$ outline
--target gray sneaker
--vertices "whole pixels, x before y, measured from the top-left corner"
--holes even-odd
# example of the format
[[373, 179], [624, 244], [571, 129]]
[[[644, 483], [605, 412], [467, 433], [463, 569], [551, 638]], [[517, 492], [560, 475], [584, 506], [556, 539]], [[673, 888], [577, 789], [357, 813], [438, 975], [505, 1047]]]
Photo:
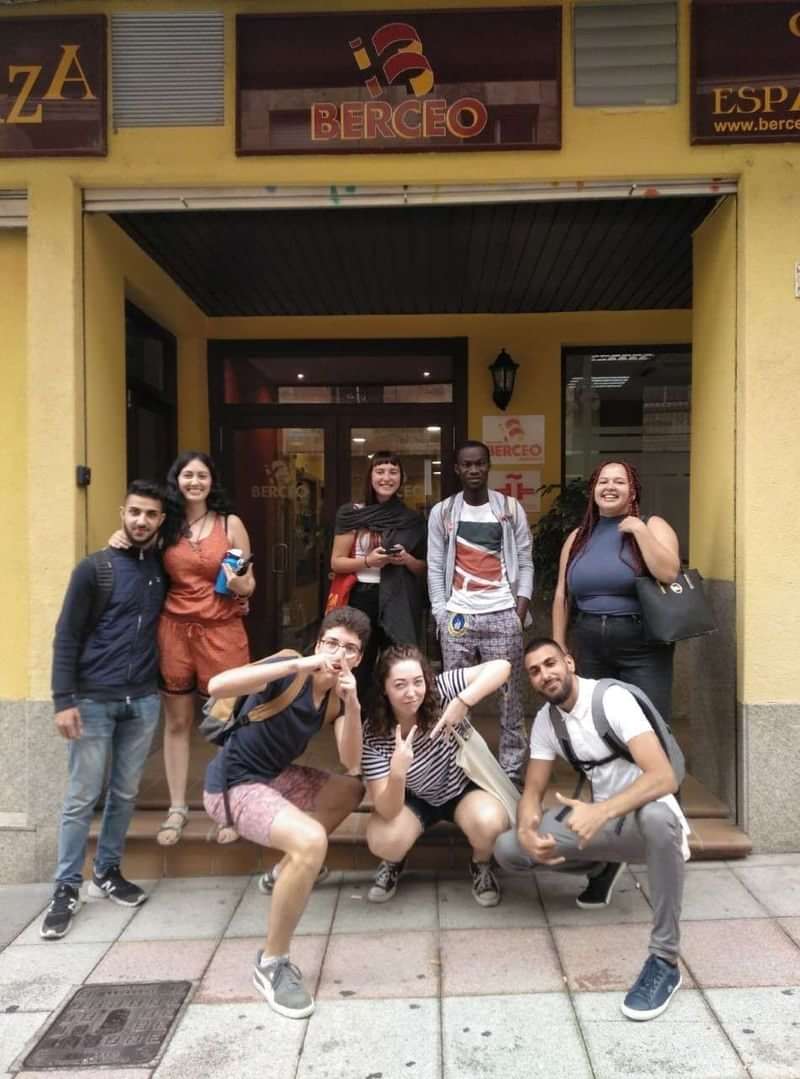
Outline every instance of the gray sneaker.
[[[278, 877], [277, 864], [260, 876], [257, 885], [258, 889], [262, 894], [271, 895], [273, 891]], [[315, 887], [324, 881], [329, 876], [329, 870], [327, 866], [323, 865], [320, 869], [314, 885]]]
[[279, 1014], [289, 1018], [303, 1018], [309, 1016], [314, 1010], [314, 1001], [304, 986], [300, 970], [285, 957], [277, 958], [262, 965], [263, 951], [258, 950], [253, 976], [253, 983], [266, 999], [271, 1008]]
[[472, 881], [472, 895], [476, 902], [483, 907], [492, 907], [499, 904], [501, 897], [500, 887], [492, 869], [491, 861], [480, 863], [470, 860], [470, 870]]

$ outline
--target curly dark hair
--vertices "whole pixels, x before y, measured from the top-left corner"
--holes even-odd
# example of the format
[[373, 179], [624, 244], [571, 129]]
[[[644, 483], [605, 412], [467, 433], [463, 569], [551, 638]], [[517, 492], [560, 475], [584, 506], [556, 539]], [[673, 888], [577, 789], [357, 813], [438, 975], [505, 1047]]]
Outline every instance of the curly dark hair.
[[442, 702], [436, 684], [434, 675], [427, 659], [417, 647], [409, 645], [393, 645], [382, 652], [375, 675], [374, 706], [370, 715], [371, 724], [378, 735], [388, 735], [392, 733], [397, 722], [385, 690], [386, 682], [394, 665], [402, 661], [410, 660], [418, 662], [425, 680], [426, 692], [416, 718], [418, 730], [424, 733], [432, 728], [441, 716]]
[[211, 478], [211, 486], [207, 500], [207, 508], [223, 516], [231, 513], [232, 508], [225, 492], [220, 483], [217, 468], [211, 457], [202, 451], [189, 450], [180, 454], [170, 467], [166, 481], [166, 501], [165, 506], [166, 518], [161, 530], [164, 546], [168, 547], [178, 542], [188, 531], [185, 522], [185, 500], [179, 489], [178, 478], [182, 470], [193, 460], [199, 460], [209, 471]]

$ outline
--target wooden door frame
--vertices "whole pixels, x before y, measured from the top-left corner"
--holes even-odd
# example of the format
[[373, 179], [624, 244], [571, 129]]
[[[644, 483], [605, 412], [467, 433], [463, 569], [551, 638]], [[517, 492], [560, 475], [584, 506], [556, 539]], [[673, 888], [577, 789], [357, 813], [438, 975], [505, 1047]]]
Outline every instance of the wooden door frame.
[[[453, 468], [455, 447], [467, 438], [467, 405], [468, 339], [464, 337], [443, 337], [439, 338], [345, 339], [310, 338], [298, 340], [272, 339], [208, 339], [207, 346], [210, 442], [211, 454], [224, 460], [227, 451], [221, 442], [223, 427], [243, 421], [247, 425], [254, 425], [259, 420], [269, 420], [273, 426], [305, 426], [320, 426], [322, 418], [358, 413], [358, 426], [402, 426], [397, 420], [402, 409], [408, 410], [408, 406], [387, 404], [358, 406], [345, 405], [229, 404], [224, 403], [224, 363], [227, 358], [245, 357], [257, 353], [266, 356], [273, 354], [312, 357], [324, 351], [325, 355], [377, 355], [389, 357], [417, 352], [421, 355], [441, 355], [450, 357], [453, 365], [452, 402], [445, 404], [414, 404], [414, 416], [422, 423], [440, 421], [443, 408], [449, 412], [453, 421], [453, 445], [442, 446], [442, 495], [446, 496], [454, 492], [456, 486]], [[339, 451], [334, 459], [337, 467], [342, 464]], [[330, 384], [338, 384], [333, 376]]]

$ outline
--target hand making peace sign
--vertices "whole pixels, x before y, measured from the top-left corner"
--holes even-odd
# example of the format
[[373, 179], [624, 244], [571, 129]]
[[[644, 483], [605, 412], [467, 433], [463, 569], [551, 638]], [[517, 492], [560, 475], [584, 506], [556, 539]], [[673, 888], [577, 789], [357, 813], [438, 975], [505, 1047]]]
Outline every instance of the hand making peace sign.
[[390, 770], [392, 774], [405, 777], [414, 758], [414, 753], [412, 745], [417, 729], [416, 724], [412, 727], [407, 737], [404, 740], [399, 722], [395, 728], [395, 749], [390, 760]]

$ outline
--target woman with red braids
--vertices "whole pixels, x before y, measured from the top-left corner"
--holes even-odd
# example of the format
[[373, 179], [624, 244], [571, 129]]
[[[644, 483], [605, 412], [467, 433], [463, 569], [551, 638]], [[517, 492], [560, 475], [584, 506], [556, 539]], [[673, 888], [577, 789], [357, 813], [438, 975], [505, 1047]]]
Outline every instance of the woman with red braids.
[[668, 723], [671, 711], [673, 646], [646, 639], [635, 584], [636, 576], [649, 575], [668, 585], [676, 579], [680, 568], [678, 537], [669, 524], [658, 515], [643, 519], [640, 514], [641, 484], [637, 470], [625, 461], [610, 461], [598, 467], [590, 477], [588, 506], [581, 525], [570, 533], [561, 550], [558, 580], [552, 610], [552, 636], [566, 650], [567, 623], [580, 674], [587, 678], [612, 677], [638, 685], [650, 698]]

